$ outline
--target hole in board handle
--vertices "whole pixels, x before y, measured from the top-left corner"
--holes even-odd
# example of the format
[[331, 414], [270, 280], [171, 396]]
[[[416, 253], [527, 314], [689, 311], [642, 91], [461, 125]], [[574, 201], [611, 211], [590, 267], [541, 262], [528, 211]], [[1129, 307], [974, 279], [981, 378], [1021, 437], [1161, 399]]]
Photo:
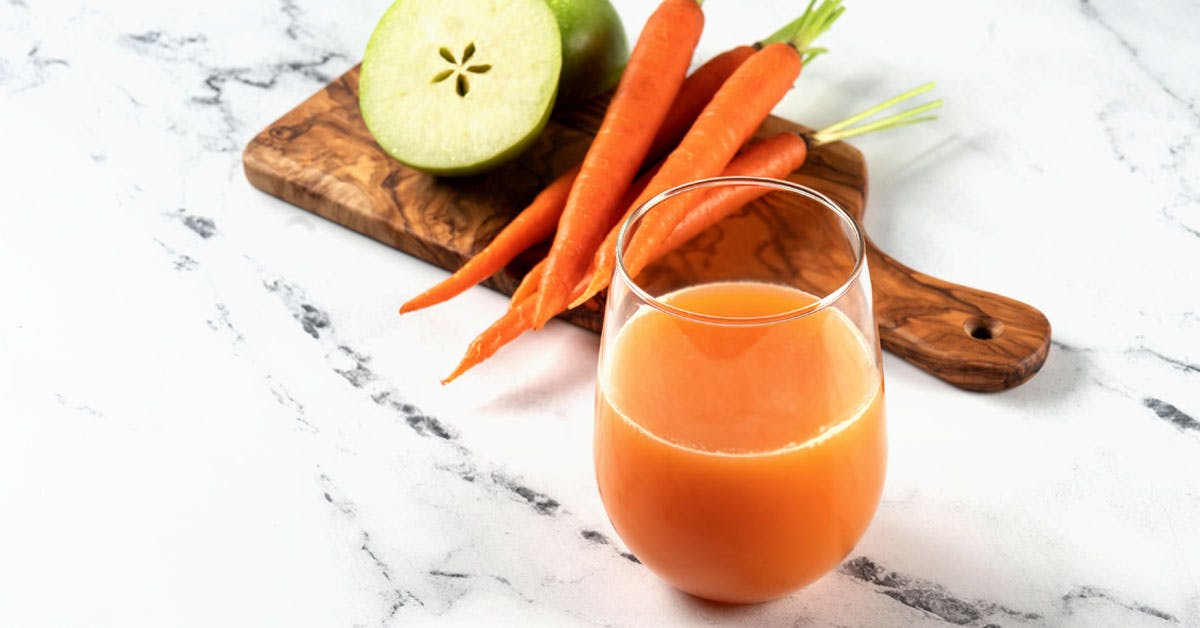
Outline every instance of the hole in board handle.
[[963, 326], [965, 333], [973, 338], [986, 341], [999, 337], [1004, 332], [1004, 325], [999, 321], [990, 317], [984, 316], [974, 316], [969, 318], [964, 322]]

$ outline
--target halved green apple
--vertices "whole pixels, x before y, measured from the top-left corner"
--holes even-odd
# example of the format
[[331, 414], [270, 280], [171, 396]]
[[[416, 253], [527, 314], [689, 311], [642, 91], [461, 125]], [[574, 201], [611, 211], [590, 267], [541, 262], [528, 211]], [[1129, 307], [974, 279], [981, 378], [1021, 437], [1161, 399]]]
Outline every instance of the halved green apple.
[[543, 0], [397, 0], [380, 20], [368, 44], [361, 67], [359, 104], [366, 125], [382, 149], [403, 163], [426, 172], [443, 175], [468, 175], [490, 169], [519, 155], [543, 130], [553, 106], [562, 63], [560, 34], [555, 17]]

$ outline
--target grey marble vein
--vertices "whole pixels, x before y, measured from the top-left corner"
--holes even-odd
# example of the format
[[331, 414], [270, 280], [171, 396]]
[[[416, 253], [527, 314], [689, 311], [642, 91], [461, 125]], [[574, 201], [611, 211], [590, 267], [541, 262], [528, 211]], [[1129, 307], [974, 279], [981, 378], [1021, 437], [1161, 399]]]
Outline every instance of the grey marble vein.
[[[380, 619], [379, 624], [386, 625], [402, 607], [412, 603], [423, 605], [422, 601], [412, 593], [397, 587], [393, 581], [393, 568], [379, 556], [373, 548], [372, 538], [368, 530], [358, 528], [360, 539], [359, 551], [369, 560], [375, 571], [383, 580], [385, 589], [383, 594], [386, 612]], [[326, 502], [330, 504], [352, 524], [357, 524], [357, 514], [353, 505], [340, 495], [329, 476], [323, 473], [318, 476], [322, 496]]]
[[23, 59], [19, 59], [13, 62], [0, 63], [0, 85], [8, 84], [15, 85], [8, 90], [8, 96], [14, 96], [23, 92], [41, 87], [62, 72], [69, 70], [71, 65], [68, 59], [48, 54], [42, 48], [41, 42], [35, 42], [26, 52]]
[[1197, 109], [1196, 103], [1178, 93], [1171, 87], [1151, 68], [1142, 61], [1138, 48], [1134, 45], [1113, 26], [1096, 8], [1091, 0], [1079, 0], [1080, 7], [1084, 15], [1110, 33], [1120, 46], [1143, 73], [1165, 94], [1191, 114], [1194, 121], [1200, 124], [1200, 113]]
[[1183, 430], [1200, 430], [1200, 421], [1199, 421], [1185, 413], [1175, 406], [1163, 400], [1150, 397], [1142, 399], [1143, 404], [1152, 411], [1160, 418], [1165, 420]]
[[190, 97], [191, 104], [215, 109], [222, 127], [214, 138], [207, 142], [208, 147], [219, 152], [233, 152], [241, 149], [239, 136], [246, 128], [227, 93], [231, 84], [266, 91], [273, 90], [283, 77], [297, 76], [319, 86], [329, 82], [333, 76], [327, 69], [335, 62], [347, 60], [345, 53], [334, 51], [305, 51], [300, 57], [253, 65], [222, 65], [209, 60], [213, 55], [208, 38], [202, 33], [175, 34], [161, 29], [123, 34], [121, 41], [139, 53], [166, 64], [185, 64], [199, 73], [199, 91]]
[[1185, 373], [1192, 374], [1200, 373], [1200, 364], [1193, 363], [1185, 360], [1171, 357], [1149, 348], [1142, 347], [1138, 347], [1130, 350], [1134, 352], [1144, 352], [1166, 363], [1172, 367]]
[[[351, 361], [351, 367], [332, 366], [332, 370], [354, 388], [363, 390], [374, 403], [392, 410], [417, 434], [445, 441], [452, 445], [458, 459], [458, 466], [453, 472], [465, 481], [474, 482], [481, 476], [468, 448], [457, 442], [454, 428], [423, 412], [413, 404], [403, 401], [403, 395], [393, 384], [377, 377], [369, 367], [370, 357], [338, 342], [331, 318], [324, 310], [310, 303], [300, 288], [278, 279], [262, 283], [267, 291], [280, 297], [307, 334], [314, 340], [331, 347], [330, 355], [338, 356], [336, 362]], [[493, 470], [484, 477], [541, 515], [557, 515], [560, 511], [561, 505], [559, 501], [500, 470]]]
[[164, 252], [172, 259], [174, 270], [183, 272], [195, 270], [199, 267], [199, 262], [194, 258], [186, 254], [182, 253], [171, 247], [161, 240], [156, 238], [155, 241], [162, 247]]
[[1170, 623], [1178, 624], [1180, 620], [1171, 614], [1144, 604], [1122, 601], [1111, 594], [1095, 587], [1087, 586], [1081, 586], [1063, 595], [1062, 600], [1068, 616], [1072, 613], [1075, 602], [1087, 600], [1101, 600], [1105, 602], [1139, 614]]
[[306, 28], [302, 23], [303, 11], [299, 5], [295, 0], [281, 0], [282, 11], [287, 18], [287, 24], [284, 31], [288, 38], [294, 40], [300, 40], [301, 36], [307, 34]]
[[951, 624], [965, 625], [996, 618], [1010, 618], [1025, 621], [1043, 620], [1042, 614], [1011, 609], [1003, 605], [988, 601], [963, 599], [950, 594], [942, 585], [905, 575], [883, 568], [867, 557], [861, 556], [843, 563], [840, 569], [841, 573], [878, 587], [881, 593], [906, 606], [932, 614]]
[[304, 426], [308, 430], [314, 433], [320, 431], [307, 418], [304, 405], [295, 398], [287, 386], [269, 375], [266, 375], [265, 380], [272, 395], [278, 404], [292, 413], [296, 421]]
[[231, 320], [229, 306], [223, 303], [218, 303], [214, 306], [218, 314], [213, 318], [205, 320], [207, 324], [212, 331], [224, 333], [229, 335], [234, 343], [240, 344], [245, 342], [245, 338], [241, 332], [236, 328]]
[[55, 393], [55, 398], [60, 405], [70, 410], [82, 413], [91, 417], [102, 419], [105, 415], [91, 406], [84, 403], [78, 403], [71, 400], [62, 393]]

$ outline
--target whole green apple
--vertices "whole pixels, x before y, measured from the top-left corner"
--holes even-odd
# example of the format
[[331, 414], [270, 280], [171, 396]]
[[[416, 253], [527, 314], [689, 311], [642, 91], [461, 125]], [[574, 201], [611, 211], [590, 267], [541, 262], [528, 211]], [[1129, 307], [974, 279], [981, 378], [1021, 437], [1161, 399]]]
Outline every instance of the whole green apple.
[[629, 50], [625, 32], [618, 14], [608, 0], [545, 0], [555, 15], [562, 37], [562, 67], [556, 106], [561, 107], [583, 102], [615, 86], [627, 61]]

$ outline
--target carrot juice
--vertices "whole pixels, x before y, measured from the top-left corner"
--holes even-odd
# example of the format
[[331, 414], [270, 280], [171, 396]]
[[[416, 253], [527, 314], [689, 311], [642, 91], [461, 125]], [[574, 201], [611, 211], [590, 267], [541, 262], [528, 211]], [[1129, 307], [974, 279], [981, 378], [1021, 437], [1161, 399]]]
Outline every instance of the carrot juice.
[[[617, 532], [641, 561], [680, 590], [713, 600], [742, 603], [776, 598], [815, 580], [835, 566], [852, 550], [874, 514], [882, 489], [886, 460], [883, 388], [875, 350], [846, 316], [832, 307], [787, 320], [756, 325], [728, 325], [677, 316], [644, 305], [610, 339], [599, 377], [594, 447], [597, 480], [604, 505]], [[787, 312], [814, 303], [814, 296], [793, 288], [757, 282], [723, 282], [693, 286], [659, 299], [676, 308], [711, 317], [753, 317]]]

